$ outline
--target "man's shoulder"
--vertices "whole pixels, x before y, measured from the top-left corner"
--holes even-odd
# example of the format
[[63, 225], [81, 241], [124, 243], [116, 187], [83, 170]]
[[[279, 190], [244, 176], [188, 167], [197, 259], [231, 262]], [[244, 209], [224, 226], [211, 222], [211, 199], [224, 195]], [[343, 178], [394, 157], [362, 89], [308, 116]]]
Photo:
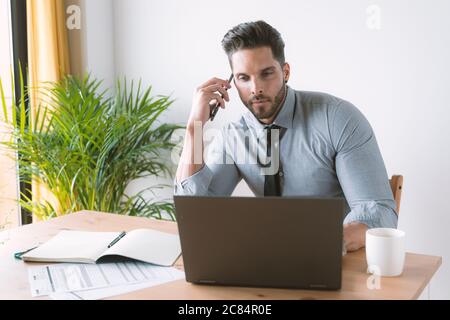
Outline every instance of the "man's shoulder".
[[328, 93], [321, 92], [315, 91], [295, 91], [299, 99], [301, 108], [303, 108], [306, 113], [310, 113], [314, 114], [319, 113], [325, 113], [332, 117], [338, 114], [345, 118], [352, 116], [361, 116], [361, 111], [357, 107], [347, 100], [333, 95]]
[[330, 105], [335, 106], [339, 105], [346, 100], [343, 99], [328, 93], [316, 91], [302, 91], [296, 90], [295, 92], [297, 96], [300, 100], [303, 105], [315, 105], [315, 106], [319, 105], [330, 106]]

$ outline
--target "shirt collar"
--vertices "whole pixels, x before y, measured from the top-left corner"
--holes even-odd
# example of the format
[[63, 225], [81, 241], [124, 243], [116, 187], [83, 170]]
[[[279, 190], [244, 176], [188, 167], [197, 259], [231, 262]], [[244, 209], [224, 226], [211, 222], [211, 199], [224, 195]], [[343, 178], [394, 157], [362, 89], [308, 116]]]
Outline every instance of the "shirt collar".
[[[293, 125], [293, 121], [295, 102], [295, 91], [287, 85], [287, 93], [286, 98], [281, 109], [272, 124], [274, 124], [287, 129], [291, 129]], [[259, 122], [251, 112], [248, 110], [244, 113], [243, 117], [248, 126], [253, 128], [259, 131], [263, 131], [266, 125]]]

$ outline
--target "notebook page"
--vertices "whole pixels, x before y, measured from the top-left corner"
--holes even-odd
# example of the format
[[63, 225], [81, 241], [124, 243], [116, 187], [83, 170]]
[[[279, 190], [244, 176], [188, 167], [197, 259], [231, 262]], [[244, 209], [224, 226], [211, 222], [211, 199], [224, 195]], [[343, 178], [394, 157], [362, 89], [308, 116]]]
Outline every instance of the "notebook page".
[[127, 233], [125, 237], [119, 241], [112, 247], [105, 251], [104, 255], [120, 255], [138, 260], [163, 266], [171, 266], [181, 254], [181, 248], [178, 235], [171, 234], [150, 229], [137, 229]]
[[31, 261], [77, 261], [90, 262], [94, 263], [97, 258], [107, 249], [108, 244], [120, 234], [120, 232], [96, 232], [82, 231], [62, 230], [55, 236], [37, 248], [29, 252], [23, 256], [24, 260]]

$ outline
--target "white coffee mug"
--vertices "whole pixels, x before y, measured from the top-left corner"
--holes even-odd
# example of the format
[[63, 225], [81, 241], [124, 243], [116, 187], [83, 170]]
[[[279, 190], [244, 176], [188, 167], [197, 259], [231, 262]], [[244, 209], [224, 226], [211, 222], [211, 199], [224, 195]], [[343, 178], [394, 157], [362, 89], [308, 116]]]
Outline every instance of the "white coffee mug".
[[366, 258], [368, 266], [368, 272], [376, 275], [390, 277], [402, 275], [405, 257], [405, 232], [397, 229], [389, 228], [374, 228], [366, 231]]

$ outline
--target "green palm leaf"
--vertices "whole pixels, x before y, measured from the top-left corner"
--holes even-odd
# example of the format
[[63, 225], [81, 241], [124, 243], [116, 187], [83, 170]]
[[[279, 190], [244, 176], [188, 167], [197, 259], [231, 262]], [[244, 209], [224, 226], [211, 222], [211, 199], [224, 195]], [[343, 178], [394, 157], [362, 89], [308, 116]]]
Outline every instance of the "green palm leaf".
[[[45, 101], [36, 108], [36, 118], [27, 123], [28, 116], [25, 106], [25, 89], [21, 78], [22, 95], [19, 106], [13, 106], [13, 116], [20, 115], [16, 122], [10, 122], [14, 129], [13, 140], [3, 143], [9, 148], [20, 153], [19, 164], [21, 177], [30, 181], [30, 177], [46, 185], [53, 193], [57, 201], [57, 206], [45, 201], [37, 203], [25, 197], [21, 204], [43, 219], [80, 210], [93, 210], [140, 216], [174, 219], [174, 208], [171, 200], [162, 200], [155, 197], [144, 197], [144, 192], [167, 186], [153, 186], [145, 189], [132, 196], [126, 195], [125, 191], [130, 182], [136, 179], [149, 176], [172, 176], [173, 170], [165, 156], [176, 146], [171, 140], [175, 131], [184, 128], [178, 125], [158, 122], [158, 119], [173, 102], [168, 96], [152, 96], [151, 87], [143, 89], [140, 81], [136, 87], [132, 81], [129, 90], [126, 79], [117, 82], [115, 95], [108, 98], [108, 91], [99, 92], [101, 82], [87, 75], [81, 79], [69, 75], [58, 83], [46, 83], [38, 89]], [[7, 108], [3, 98], [4, 94], [0, 84], [0, 90], [4, 116], [7, 120]], [[61, 208], [61, 212], [56, 212], [55, 206]]]

